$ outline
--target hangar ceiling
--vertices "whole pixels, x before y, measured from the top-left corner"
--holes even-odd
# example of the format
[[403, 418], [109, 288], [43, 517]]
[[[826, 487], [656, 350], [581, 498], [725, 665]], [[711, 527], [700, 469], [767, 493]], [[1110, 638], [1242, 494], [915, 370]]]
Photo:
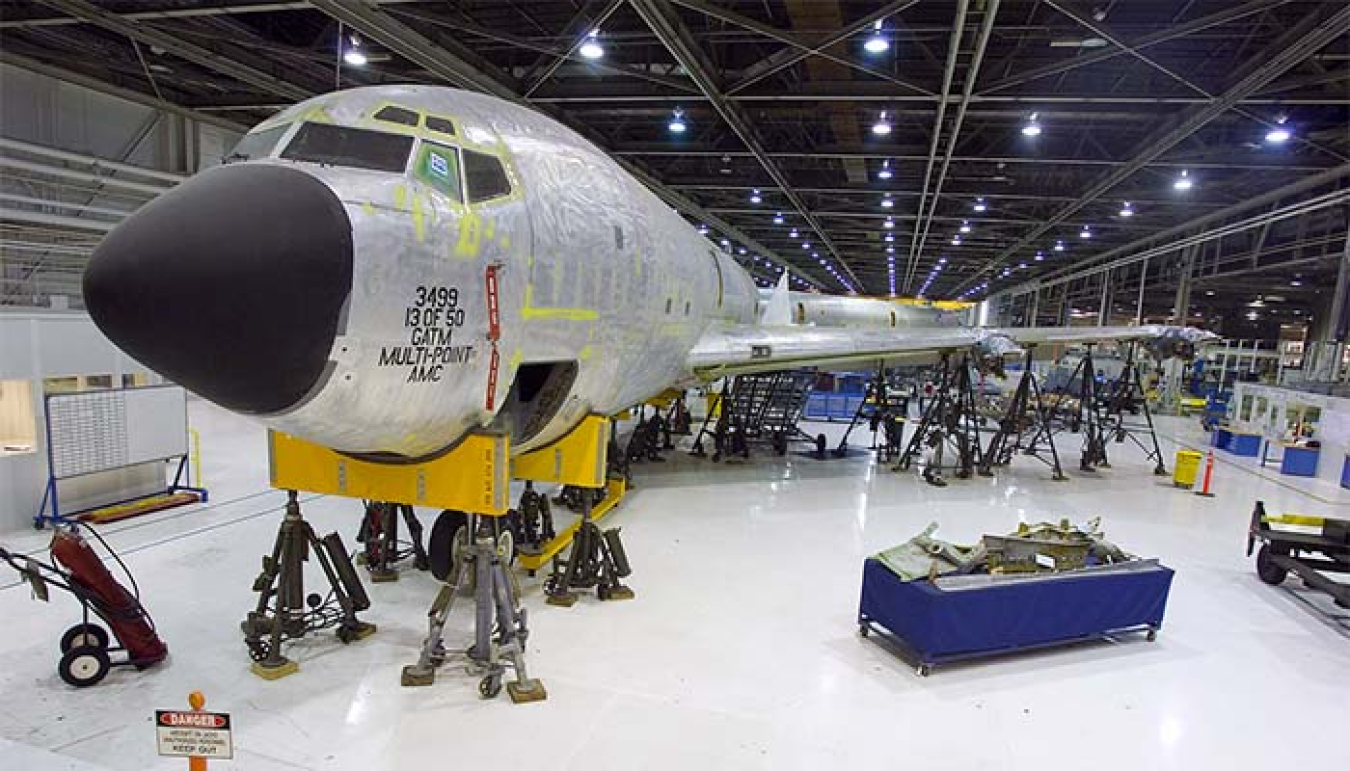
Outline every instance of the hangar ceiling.
[[[539, 0], [236, 2], [178, 0], [5, 2], [0, 61], [135, 95], [218, 124], [251, 125], [285, 104], [341, 86], [404, 82], [457, 85], [533, 104], [581, 131], [634, 170], [717, 241], [724, 237], [765, 282], [777, 274], [767, 255], [823, 290], [972, 299], [1039, 288], [1060, 305], [1042, 301], [1041, 314], [1058, 313], [1108, 287], [1117, 297], [1144, 289], [1149, 313], [1169, 315], [1179, 266], [1191, 266], [1204, 313], [1219, 314], [1275, 287], [1290, 305], [1311, 305], [1345, 248], [1350, 165], [1350, 5], [1278, 0], [890, 0]], [[367, 54], [365, 66], [339, 65], [339, 42]], [[1188, 238], [1226, 226], [1233, 232], [1191, 244]], [[45, 212], [41, 206], [10, 200], [9, 210]], [[595, 59], [581, 51], [588, 39], [604, 53]], [[687, 129], [677, 134], [669, 127], [677, 114]]]

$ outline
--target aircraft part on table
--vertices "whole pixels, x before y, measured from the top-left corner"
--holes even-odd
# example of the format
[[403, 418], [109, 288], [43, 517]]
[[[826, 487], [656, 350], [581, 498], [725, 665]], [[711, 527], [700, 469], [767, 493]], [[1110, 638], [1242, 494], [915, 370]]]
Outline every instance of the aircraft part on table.
[[968, 572], [984, 560], [984, 546], [961, 546], [932, 537], [939, 527], [935, 521], [906, 543], [881, 552], [877, 556], [886, 566], [906, 581], [932, 578], [938, 575], [955, 574]]
[[939, 526], [934, 522], [906, 543], [878, 553], [877, 558], [905, 581], [928, 579], [957, 575], [985, 575], [994, 576], [1054, 573], [1130, 563], [1139, 559], [1106, 540], [1100, 528], [1100, 518], [1095, 518], [1078, 527], [1063, 519], [1057, 524], [1046, 522], [1034, 524], [1021, 523], [1016, 531], [1005, 536], [987, 534], [974, 546], [957, 545], [931, 537]]

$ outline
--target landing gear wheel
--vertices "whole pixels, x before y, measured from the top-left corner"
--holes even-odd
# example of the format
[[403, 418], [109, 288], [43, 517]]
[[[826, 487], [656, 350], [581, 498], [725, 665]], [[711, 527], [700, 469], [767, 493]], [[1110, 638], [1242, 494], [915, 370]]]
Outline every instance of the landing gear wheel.
[[76, 647], [88, 647], [106, 650], [109, 644], [110, 637], [107, 631], [97, 624], [87, 623], [82, 623], [73, 626], [64, 633], [60, 642], [60, 648], [63, 654]]
[[502, 681], [500, 675], [490, 675], [480, 680], [479, 687], [480, 696], [485, 699], [492, 699], [499, 695], [502, 688]]
[[1287, 569], [1274, 564], [1272, 560], [1273, 555], [1269, 545], [1267, 544], [1262, 546], [1258, 552], [1256, 560], [1256, 568], [1260, 580], [1270, 585], [1277, 585], [1283, 582], [1288, 573]]
[[511, 529], [505, 529], [499, 535], [497, 539], [497, 553], [500, 559], [509, 567], [514, 562], [517, 552], [515, 544], [516, 542], [515, 535]]
[[456, 559], [453, 546], [458, 532], [467, 527], [467, 515], [462, 512], [451, 510], [444, 510], [437, 518], [428, 541], [427, 552], [430, 571], [437, 580], [443, 582], [452, 579], [455, 574]]
[[71, 686], [86, 687], [99, 683], [106, 675], [112, 666], [110, 660], [104, 649], [86, 646], [69, 649], [62, 657], [58, 665], [58, 672], [62, 680]]

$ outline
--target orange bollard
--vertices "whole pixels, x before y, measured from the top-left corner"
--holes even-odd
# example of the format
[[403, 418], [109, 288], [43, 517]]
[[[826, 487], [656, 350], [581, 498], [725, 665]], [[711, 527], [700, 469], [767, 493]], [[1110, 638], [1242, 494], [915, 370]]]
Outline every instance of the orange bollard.
[[1201, 490], [1196, 491], [1196, 494], [1205, 497], [1214, 497], [1214, 494], [1210, 491], [1214, 461], [1213, 451], [1209, 450], [1207, 453], [1205, 469], [1202, 484]]
[[[203, 711], [205, 704], [205, 696], [199, 691], [192, 691], [188, 697], [188, 701], [190, 708], [194, 711]], [[207, 759], [202, 757], [193, 756], [188, 758], [188, 771], [207, 771]]]

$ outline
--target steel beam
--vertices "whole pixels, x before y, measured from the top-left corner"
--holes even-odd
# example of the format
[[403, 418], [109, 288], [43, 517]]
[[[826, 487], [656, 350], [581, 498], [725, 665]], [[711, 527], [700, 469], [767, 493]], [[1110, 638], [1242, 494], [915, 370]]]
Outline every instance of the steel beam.
[[[1235, 21], [1286, 4], [1290, 0], [1258, 0], [1220, 11], [1131, 41], [1129, 45], [1136, 50], [1166, 42], [1210, 28]], [[1100, 50], [1015, 75], [989, 85], [980, 93], [988, 94], [1045, 77], [1052, 76], [1127, 54], [1124, 48]]]
[[729, 96], [734, 95], [757, 82], [812, 55], [818, 54], [844, 40], [873, 25], [876, 21], [899, 13], [916, 4], [919, 0], [891, 0], [893, 1], [828, 36], [818, 44], [805, 51], [784, 49], [772, 55], [750, 69], [742, 78], [725, 89], [725, 93]]
[[925, 89], [881, 70], [873, 68], [852, 59], [832, 54], [825, 50], [818, 50], [779, 29], [713, 4], [700, 0], [670, 0], [676, 4], [690, 9], [712, 18], [727, 22], [769, 38], [811, 55], [817, 56], [922, 94], [932, 94]]
[[1172, 126], [1156, 134], [1136, 150], [1131, 161], [1102, 177], [1074, 202], [1064, 207], [1040, 226], [1001, 253], [983, 269], [957, 286], [954, 290], [959, 291], [995, 269], [1014, 254], [1030, 245], [1053, 228], [1187, 138], [1241, 100], [1350, 30], [1350, 6], [1346, 6], [1324, 20], [1316, 14], [1310, 14], [1286, 35], [1273, 42], [1258, 60], [1262, 62], [1209, 104], [1189, 111]]
[[311, 95], [307, 89], [245, 64], [240, 63], [222, 54], [182, 40], [179, 36], [153, 29], [100, 8], [85, 0], [40, 0], [46, 5], [100, 27], [140, 42], [156, 46], [172, 54], [266, 91], [300, 101]]
[[0, 62], [22, 69], [123, 99], [145, 107], [173, 114], [230, 131], [245, 133], [249, 127], [233, 121], [169, 102], [135, 90], [123, 88], [84, 74], [45, 63], [27, 56], [4, 50], [4, 46], [0, 46]]
[[713, 74], [713, 70], [691, 39], [688, 32], [670, 5], [662, 0], [631, 0], [631, 5], [707, 98], [714, 108], [756, 158], [784, 195], [853, 283], [855, 290], [862, 291], [859, 280], [850, 267], [842, 258], [826, 231], [819, 223], [783, 173], [769, 157], [751, 122], [738, 107], [726, 100]]
[[994, 26], [999, 6], [999, 0], [986, 0], [983, 22], [978, 33], [973, 55], [964, 77], [962, 100], [957, 110], [956, 118], [948, 136], [947, 147], [928, 207], [928, 214], [923, 223], [917, 249], [913, 250], [909, 274], [906, 279], [906, 289], [913, 280], [934, 218], [944, 183], [957, 145], [964, 120]]

